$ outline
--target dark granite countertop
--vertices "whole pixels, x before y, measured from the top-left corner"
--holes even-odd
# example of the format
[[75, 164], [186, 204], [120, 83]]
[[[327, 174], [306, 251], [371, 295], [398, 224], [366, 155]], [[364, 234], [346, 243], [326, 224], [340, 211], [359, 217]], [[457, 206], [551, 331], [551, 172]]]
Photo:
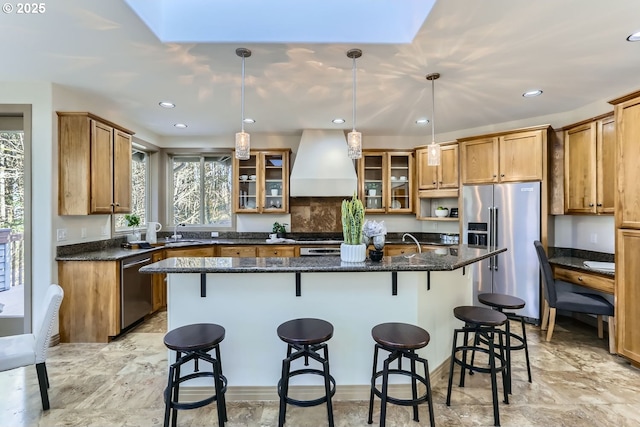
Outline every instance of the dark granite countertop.
[[271, 273], [294, 272], [354, 272], [397, 271], [452, 271], [507, 250], [503, 248], [489, 250], [473, 246], [462, 245], [430, 250], [411, 256], [404, 256], [386, 257], [380, 262], [373, 262], [369, 260], [361, 263], [343, 263], [338, 256], [275, 258], [232, 258], [228, 257], [170, 258], [142, 267], [139, 272], [154, 274], [152, 273]]
[[549, 253], [549, 263], [551, 264], [586, 272], [595, 273], [613, 277], [615, 276], [615, 272], [593, 269], [585, 266], [583, 262], [588, 261], [614, 262], [614, 254], [581, 250], [569, 248], [550, 248]]

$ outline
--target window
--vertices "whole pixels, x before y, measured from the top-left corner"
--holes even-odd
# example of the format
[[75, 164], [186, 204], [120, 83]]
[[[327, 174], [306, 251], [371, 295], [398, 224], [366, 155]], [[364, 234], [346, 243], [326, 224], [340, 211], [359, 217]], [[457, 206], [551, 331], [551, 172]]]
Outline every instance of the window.
[[[148, 204], [148, 188], [149, 170], [148, 153], [134, 148], [132, 152], [132, 214], [137, 214], [140, 218], [141, 225], [146, 223]], [[124, 216], [118, 213], [115, 217], [115, 231], [129, 231]]]
[[232, 227], [231, 195], [232, 191], [231, 183], [232, 169], [231, 157], [227, 154], [222, 155], [182, 156], [173, 156], [172, 161], [173, 178], [172, 182], [173, 194], [173, 224], [203, 225], [223, 228]]

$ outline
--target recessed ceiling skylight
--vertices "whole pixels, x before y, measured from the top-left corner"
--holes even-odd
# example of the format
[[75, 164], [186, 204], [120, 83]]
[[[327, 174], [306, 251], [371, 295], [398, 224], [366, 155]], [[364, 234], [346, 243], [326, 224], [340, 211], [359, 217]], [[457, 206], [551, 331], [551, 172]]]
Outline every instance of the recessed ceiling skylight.
[[163, 102], [159, 102], [159, 105], [164, 108], [174, 108], [175, 106], [175, 104], [171, 102], [165, 101], [161, 101]]
[[632, 34], [627, 37], [627, 41], [633, 42], [638, 41], [640, 41], [640, 31]]
[[185, 124], [181, 123], [177, 123], [173, 125], [175, 126], [173, 127], [179, 128], [181, 129], [189, 127]]
[[535, 97], [540, 95], [544, 92], [542, 90], [538, 89], [534, 90], [531, 90], [523, 93], [522, 96], [525, 97]]
[[124, 0], [129, 6], [162, 42], [233, 43], [364, 43], [397, 44], [411, 43], [432, 9], [436, 0], [351, 0], [347, 1], [341, 0], [242, 0], [207, 2], [200, 0]]

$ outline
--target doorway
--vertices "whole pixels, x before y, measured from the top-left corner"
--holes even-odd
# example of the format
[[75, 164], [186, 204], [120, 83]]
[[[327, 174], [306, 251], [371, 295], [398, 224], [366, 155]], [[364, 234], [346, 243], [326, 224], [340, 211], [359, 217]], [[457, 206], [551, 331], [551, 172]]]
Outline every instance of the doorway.
[[28, 225], [29, 211], [29, 191], [27, 191], [29, 179], [28, 154], [30, 147], [30, 106], [22, 106], [0, 105], [0, 336], [20, 334], [31, 331], [31, 293], [30, 274], [26, 274], [29, 263], [29, 252], [25, 237], [29, 235]]

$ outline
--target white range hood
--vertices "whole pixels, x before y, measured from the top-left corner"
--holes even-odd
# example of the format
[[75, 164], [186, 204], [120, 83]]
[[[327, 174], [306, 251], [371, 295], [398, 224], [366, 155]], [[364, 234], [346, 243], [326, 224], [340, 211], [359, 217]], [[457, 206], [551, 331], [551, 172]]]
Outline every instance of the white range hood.
[[357, 189], [357, 178], [353, 160], [348, 157], [346, 137], [343, 131], [335, 130], [304, 130], [301, 139], [290, 176], [290, 197], [351, 197]]

